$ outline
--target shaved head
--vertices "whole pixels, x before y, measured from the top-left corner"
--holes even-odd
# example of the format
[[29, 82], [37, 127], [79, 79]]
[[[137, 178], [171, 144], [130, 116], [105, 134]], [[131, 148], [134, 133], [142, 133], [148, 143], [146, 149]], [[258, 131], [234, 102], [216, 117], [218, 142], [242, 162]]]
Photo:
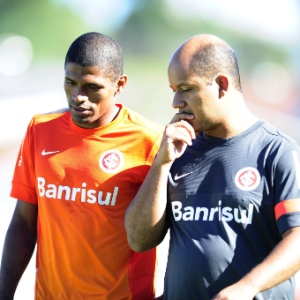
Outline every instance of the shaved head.
[[175, 61], [180, 62], [184, 67], [188, 69], [190, 73], [204, 78], [210, 83], [217, 75], [222, 74], [229, 76], [232, 79], [233, 87], [237, 90], [241, 92], [241, 87], [239, 70], [236, 55], [233, 49], [223, 40], [213, 35], [205, 34], [201, 34], [192, 37], [177, 49], [171, 59], [170, 64]]

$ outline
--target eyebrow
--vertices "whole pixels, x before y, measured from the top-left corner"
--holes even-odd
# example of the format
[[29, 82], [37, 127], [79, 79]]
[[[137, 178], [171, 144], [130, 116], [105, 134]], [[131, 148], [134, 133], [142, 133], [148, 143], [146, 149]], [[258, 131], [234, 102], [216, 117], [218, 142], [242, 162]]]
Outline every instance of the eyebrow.
[[191, 83], [184, 81], [181, 82], [180, 83], [179, 81], [178, 86], [187, 85], [191, 85]]
[[175, 85], [170, 85], [172, 84], [168, 85], [172, 88], [173, 87], [179, 88], [183, 86], [192, 86], [193, 84], [194, 83], [181, 82]]

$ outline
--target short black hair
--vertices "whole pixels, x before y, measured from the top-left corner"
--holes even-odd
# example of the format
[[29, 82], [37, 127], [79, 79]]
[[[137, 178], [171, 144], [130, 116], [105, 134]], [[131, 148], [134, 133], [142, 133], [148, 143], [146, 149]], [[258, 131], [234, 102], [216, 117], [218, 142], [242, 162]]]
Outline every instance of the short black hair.
[[190, 68], [193, 73], [205, 77], [210, 81], [217, 73], [225, 73], [230, 75], [233, 80], [233, 84], [236, 90], [242, 92], [240, 77], [239, 69], [236, 55], [234, 51], [230, 46], [225, 43], [210, 43], [204, 46], [200, 50], [195, 52], [192, 59], [190, 63]]
[[123, 52], [121, 46], [112, 38], [104, 34], [96, 32], [88, 32], [80, 36], [73, 42], [69, 48], [65, 58], [65, 67], [67, 63], [75, 63], [80, 65], [84, 67], [91, 66], [96, 66], [104, 70], [104, 75], [108, 77], [113, 81], [117, 80], [117, 78], [123, 74]]

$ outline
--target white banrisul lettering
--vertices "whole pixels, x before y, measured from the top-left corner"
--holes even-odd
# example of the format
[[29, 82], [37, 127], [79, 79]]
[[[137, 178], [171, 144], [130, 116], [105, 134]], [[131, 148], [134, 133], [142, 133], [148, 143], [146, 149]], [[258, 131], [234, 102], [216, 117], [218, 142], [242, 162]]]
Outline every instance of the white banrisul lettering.
[[108, 192], [106, 195], [106, 199], [104, 200], [102, 200], [102, 193], [103, 195], [102, 191], [99, 191], [98, 196], [98, 203], [101, 205], [108, 205], [115, 206], [116, 202], [116, 200], [118, 192], [118, 187], [114, 187], [114, 190], [112, 198], [111, 197], [111, 193]]
[[86, 198], [86, 189], [84, 189], [88, 186], [87, 185], [84, 181], [82, 184], [81, 195], [81, 202], [85, 202]]
[[115, 206], [116, 204], [119, 189], [118, 187], [114, 187], [113, 193], [109, 192], [104, 193], [103, 191], [99, 190], [99, 191], [91, 189], [87, 189], [87, 183], [85, 182], [81, 183], [82, 188], [76, 187], [72, 187], [60, 185], [51, 184], [46, 184], [45, 178], [41, 177], [37, 177], [37, 182], [38, 192], [40, 197], [45, 197], [49, 199], [67, 200], [85, 202], [92, 204], [96, 203], [98, 201], [98, 205]]
[[53, 184], [49, 184], [48, 183], [47, 188], [45, 192], [45, 196], [48, 198], [56, 198], [57, 192], [57, 186]]
[[63, 192], [65, 192], [65, 194], [64, 198], [67, 200], [71, 199], [70, 198], [71, 191], [70, 187], [66, 186], [59, 186], [57, 195], [57, 199], [62, 199], [63, 197]]
[[204, 207], [196, 207], [195, 220], [199, 220], [200, 219], [200, 215], [201, 211], [203, 214], [203, 218], [201, 218], [205, 221], [207, 221], [209, 213], [209, 212], [208, 208]]
[[98, 203], [101, 205], [109, 205], [111, 194], [112, 193], [107, 192], [106, 197], [105, 201], [104, 199], [103, 201], [102, 198], [103, 192], [101, 191], [99, 191], [98, 196]]
[[209, 208], [205, 207], [197, 207], [189, 206], [183, 207], [181, 201], [174, 201], [171, 203], [174, 220], [177, 221], [183, 220], [184, 221], [200, 221], [198, 220], [207, 221], [212, 221], [216, 220], [221, 221], [226, 221], [228, 222], [233, 220], [238, 223], [251, 224], [253, 215], [254, 206], [253, 204], [249, 204], [248, 210], [244, 209], [242, 210], [238, 208], [222, 207], [222, 203], [221, 199], [218, 203], [218, 207]]
[[194, 216], [194, 211], [193, 207], [188, 207], [184, 208], [183, 219], [185, 221], [192, 221]]
[[94, 190], [89, 190], [87, 191], [87, 195], [88, 197], [87, 202], [92, 204], [96, 203], [97, 198], [96, 198], [95, 194], [96, 196], [96, 191]]
[[215, 212], [216, 213], [217, 213], [219, 209], [219, 207], [215, 208], [211, 208], [209, 217], [209, 221], [213, 221], [214, 219]]
[[251, 224], [252, 222], [253, 214], [254, 206], [255, 205], [251, 204], [250, 203], [248, 211], [248, 215], [247, 224]]
[[114, 189], [113, 198], [112, 196], [111, 206], [115, 206], [118, 193], [118, 189], [120, 188], [116, 187]]
[[175, 201], [170, 204], [172, 204], [172, 208], [173, 214], [175, 221], [177, 221], [181, 220], [182, 216], [181, 207], [182, 209], [182, 203], [178, 201]]
[[219, 207], [218, 209], [219, 217], [218, 215], [220, 221], [222, 219], [222, 215], [221, 210], [222, 212], [221, 207], [222, 202], [221, 199], [218, 203]]
[[[79, 188], [72, 187], [74, 188], [72, 188], [71, 199], [69, 200], [73, 201], [77, 200], [76, 199], [77, 194], [80, 193], [81, 189]], [[65, 199], [68, 200], [70, 199]]]
[[232, 221], [233, 219], [233, 214], [231, 213], [232, 209], [233, 208], [228, 207], [224, 207], [222, 210], [222, 220], [227, 221]]
[[234, 211], [234, 220], [235, 218], [236, 222], [241, 223], [246, 223], [247, 221], [247, 211], [245, 210], [241, 210], [241, 211], [235, 208]]
[[38, 191], [40, 196], [43, 197], [45, 194], [45, 187], [44, 189], [45, 183], [45, 179], [42, 177], [38, 177], [37, 179]]

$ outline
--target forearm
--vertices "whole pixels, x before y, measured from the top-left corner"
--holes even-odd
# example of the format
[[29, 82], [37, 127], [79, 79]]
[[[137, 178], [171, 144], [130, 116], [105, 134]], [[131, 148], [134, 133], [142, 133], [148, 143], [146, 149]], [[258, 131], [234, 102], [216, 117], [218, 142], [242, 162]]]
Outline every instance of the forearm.
[[0, 279], [0, 300], [13, 299], [13, 297], [19, 281], [22, 275], [32, 256], [35, 247], [36, 241], [36, 231], [32, 232], [28, 230], [24, 224], [15, 220], [11, 224], [7, 232], [4, 245], [1, 264]]
[[265, 290], [267, 290], [288, 279], [298, 271], [300, 267], [300, 254], [299, 250], [300, 238], [300, 228], [292, 228], [289, 233], [274, 249], [267, 258], [255, 267], [245, 276], [240, 280], [234, 284], [225, 288], [216, 295], [212, 300], [238, 300], [242, 299], [249, 300], [253, 299], [257, 294]]
[[268, 289], [288, 279], [292, 276], [299, 270], [300, 266], [300, 254], [299, 250], [300, 240], [300, 228], [293, 228], [289, 234], [279, 243], [265, 260], [251, 271], [243, 280], [248, 281], [254, 288], [258, 292]]
[[193, 119], [194, 116], [184, 113], [179, 113], [175, 115], [170, 124], [166, 126], [159, 151], [155, 159], [145, 180], [137, 194], [129, 206], [125, 215], [125, 227], [129, 244], [132, 249], [136, 251], [145, 251], [158, 245], [163, 239], [167, 231], [166, 216], [167, 194], [167, 185], [169, 172], [173, 162], [185, 152], [187, 146], [192, 144], [192, 140], [196, 137], [193, 127], [186, 121], [177, 121], [183, 119]]
[[153, 164], [143, 184], [134, 199], [129, 206], [125, 215], [125, 224], [129, 245], [136, 251], [145, 251], [154, 247], [160, 243], [166, 233], [165, 217], [167, 198], [167, 184], [170, 165], [160, 165], [156, 160]]

